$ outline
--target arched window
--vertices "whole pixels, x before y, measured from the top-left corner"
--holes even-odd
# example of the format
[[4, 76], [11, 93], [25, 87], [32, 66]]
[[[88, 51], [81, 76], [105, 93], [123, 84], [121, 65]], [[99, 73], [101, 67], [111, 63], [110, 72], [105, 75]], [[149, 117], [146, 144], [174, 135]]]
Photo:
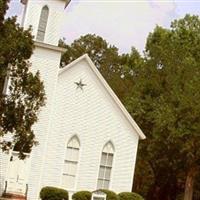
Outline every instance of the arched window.
[[39, 25], [38, 28], [36, 40], [40, 41], [44, 41], [45, 34], [47, 23], [49, 12], [49, 8], [46, 6], [45, 5], [42, 9], [40, 17]]
[[109, 189], [109, 187], [111, 175], [112, 166], [114, 153], [114, 148], [111, 142], [108, 142], [104, 147], [102, 152], [100, 166], [98, 178], [97, 189]]
[[62, 180], [62, 186], [68, 189], [74, 189], [75, 185], [75, 180], [77, 169], [78, 161], [79, 157], [79, 153], [80, 145], [78, 138], [75, 136], [69, 140], [69, 141], [67, 145], [65, 156], [64, 165]]

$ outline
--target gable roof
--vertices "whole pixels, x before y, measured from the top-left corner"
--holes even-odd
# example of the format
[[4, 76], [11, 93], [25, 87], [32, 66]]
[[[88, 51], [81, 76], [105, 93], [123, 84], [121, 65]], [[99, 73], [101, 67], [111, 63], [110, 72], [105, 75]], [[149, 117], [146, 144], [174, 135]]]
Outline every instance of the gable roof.
[[116, 95], [108, 84], [103, 77], [94, 64], [87, 54], [84, 54], [84, 55], [80, 57], [64, 67], [65, 68], [60, 69], [59, 74], [59, 75], [64, 72], [70, 68], [74, 66], [79, 62], [83, 60], [87, 60], [85, 61], [87, 62], [94, 73], [110, 96], [114, 101], [121, 111], [125, 117], [128, 121], [139, 136], [140, 139], [145, 139], [146, 137], [142, 131], [133, 119], [124, 106]]
[[72, 0], [64, 0], [66, 1], [65, 8], [66, 8], [71, 1]]

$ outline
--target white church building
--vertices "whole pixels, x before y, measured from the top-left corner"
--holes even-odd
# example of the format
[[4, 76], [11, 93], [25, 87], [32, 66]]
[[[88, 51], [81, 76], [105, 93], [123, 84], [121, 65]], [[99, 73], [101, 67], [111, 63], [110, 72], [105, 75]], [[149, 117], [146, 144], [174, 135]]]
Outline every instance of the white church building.
[[54, 186], [68, 190], [70, 195], [77, 191], [84, 190], [93, 191], [100, 188], [110, 189], [116, 192], [131, 191], [132, 187], [136, 157], [139, 139], [145, 139], [145, 136], [117, 97], [87, 55], [84, 55], [63, 68], [59, 68], [61, 55], [65, 50], [57, 46], [60, 38], [60, 30], [65, 8], [68, 3], [67, 0], [20, 0], [24, 5], [24, 14], [22, 23], [25, 29], [32, 25], [32, 33], [35, 37], [35, 49], [30, 61], [32, 64], [32, 72], [40, 71], [41, 78], [44, 82], [46, 95], [47, 99], [46, 106], [41, 109], [38, 122], [34, 126], [34, 131], [39, 145], [34, 147], [32, 151], [25, 160], [18, 160], [18, 152], [14, 149], [8, 154], [0, 152], [0, 197], [3, 192], [12, 194], [27, 195], [27, 200], [38, 200], [41, 188], [45, 186]]

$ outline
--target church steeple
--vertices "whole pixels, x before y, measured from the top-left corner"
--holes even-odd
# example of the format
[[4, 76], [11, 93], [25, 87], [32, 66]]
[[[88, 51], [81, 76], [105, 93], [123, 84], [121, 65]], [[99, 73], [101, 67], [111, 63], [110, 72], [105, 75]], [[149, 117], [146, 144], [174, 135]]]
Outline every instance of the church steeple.
[[26, 30], [30, 25], [32, 28], [32, 33], [34, 36], [34, 40], [40, 42], [46, 43], [48, 44], [57, 46], [60, 38], [60, 31], [62, 19], [64, 14], [64, 10], [70, 1], [71, 0], [21, 0], [21, 3], [25, 5], [24, 12], [22, 20], [22, 25]]
[[[28, 199], [39, 199], [38, 195], [41, 189], [43, 182], [45, 178], [42, 174], [46, 170], [44, 167], [45, 157], [47, 149], [46, 142], [51, 134], [52, 130], [51, 124], [55, 106], [56, 92], [57, 82], [59, 70], [61, 55], [65, 50], [65, 49], [58, 47], [58, 42], [60, 38], [60, 30], [62, 25], [61, 23], [64, 16], [64, 10], [66, 6], [67, 0], [21, 0], [25, 7], [24, 9], [24, 13], [22, 22], [22, 26], [26, 29], [28, 29], [30, 25], [32, 28], [32, 35], [34, 35], [35, 45], [30, 61], [31, 65], [30, 70], [35, 74], [38, 70], [42, 81], [43, 81], [46, 97], [46, 103], [39, 114], [38, 121], [34, 126], [34, 131], [37, 141], [39, 141], [39, 145], [33, 148], [33, 153], [31, 158], [31, 162], [38, 163], [30, 168], [31, 174], [29, 179], [33, 185], [29, 185]], [[38, 176], [38, 172], [42, 172], [41, 173], [41, 176]]]

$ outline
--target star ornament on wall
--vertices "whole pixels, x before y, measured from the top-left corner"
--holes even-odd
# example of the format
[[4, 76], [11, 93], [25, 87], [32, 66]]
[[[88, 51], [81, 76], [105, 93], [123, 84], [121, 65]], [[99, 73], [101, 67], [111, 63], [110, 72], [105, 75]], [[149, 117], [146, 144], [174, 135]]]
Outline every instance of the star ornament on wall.
[[76, 90], [77, 89], [81, 88], [79, 89], [83, 90], [83, 87], [87, 85], [88, 84], [84, 84], [82, 81], [82, 80], [81, 78], [79, 82], [74, 82], [77, 86]]

